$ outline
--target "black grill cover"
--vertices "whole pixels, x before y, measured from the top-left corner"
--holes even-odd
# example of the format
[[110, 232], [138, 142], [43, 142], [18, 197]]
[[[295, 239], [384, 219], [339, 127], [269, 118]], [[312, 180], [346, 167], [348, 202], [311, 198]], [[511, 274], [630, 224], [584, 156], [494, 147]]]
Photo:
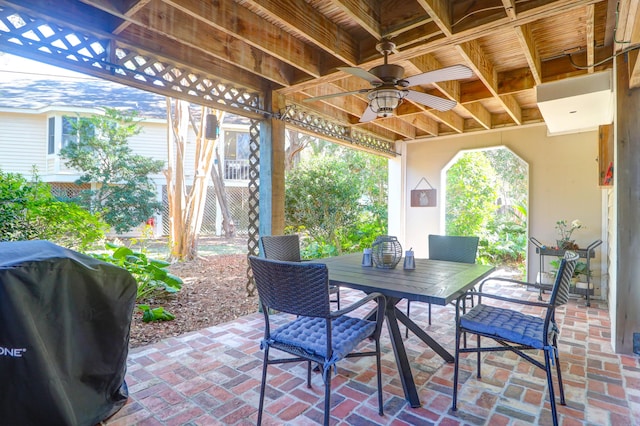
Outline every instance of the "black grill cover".
[[129, 272], [116, 266], [58, 246], [46, 241], [0, 242], [0, 425], [95, 425], [118, 411], [125, 403], [128, 396], [125, 379], [131, 318], [135, 302], [137, 284]]

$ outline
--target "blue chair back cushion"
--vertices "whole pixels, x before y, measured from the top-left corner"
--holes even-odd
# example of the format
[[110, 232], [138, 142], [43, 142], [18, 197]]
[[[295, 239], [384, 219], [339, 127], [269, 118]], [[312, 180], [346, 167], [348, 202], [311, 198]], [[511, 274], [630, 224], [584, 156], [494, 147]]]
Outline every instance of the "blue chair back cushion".
[[[544, 319], [508, 309], [480, 304], [474, 307], [468, 312], [460, 318], [460, 323], [463, 328], [473, 332], [477, 332], [505, 339], [513, 342], [519, 344], [527, 345], [537, 349], [543, 349], [544, 343], [543, 335], [544, 331]], [[549, 341], [552, 341], [553, 336], [559, 331], [553, 322], [551, 322], [549, 333]]]
[[[300, 347], [313, 355], [327, 357], [326, 330], [326, 320], [323, 318], [302, 316], [270, 333], [272, 338], [265, 343], [269, 344], [278, 343]], [[345, 357], [354, 350], [357, 344], [375, 332], [376, 322], [346, 316], [342, 316], [332, 321], [332, 341], [333, 357], [327, 361], [325, 368]]]

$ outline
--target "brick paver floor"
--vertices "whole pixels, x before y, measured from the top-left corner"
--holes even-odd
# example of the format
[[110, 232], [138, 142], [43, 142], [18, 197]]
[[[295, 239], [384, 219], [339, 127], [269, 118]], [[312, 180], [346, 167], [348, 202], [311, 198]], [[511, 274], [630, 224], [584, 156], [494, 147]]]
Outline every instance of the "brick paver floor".
[[[453, 369], [413, 334], [405, 341], [423, 407], [411, 409], [405, 401], [386, 328], [382, 334], [384, 417], [377, 414], [375, 361], [369, 358], [343, 360], [332, 380], [332, 425], [511, 425], [552, 424], [545, 373], [512, 353], [483, 353], [482, 378], [477, 380], [475, 373], [475, 354], [464, 355], [461, 361], [461, 383], [457, 413], [451, 411]], [[129, 354], [126, 380], [130, 394], [127, 404], [104, 424], [111, 426], [147, 425], [252, 425], [256, 424], [263, 354], [258, 345], [263, 333], [263, 314], [256, 313], [234, 321], [131, 350]], [[614, 354], [610, 342], [610, 320], [606, 302], [594, 300], [588, 309], [582, 299], [576, 298], [556, 313], [561, 331], [559, 347], [567, 406], [558, 405], [560, 425], [640, 425], [640, 357]], [[295, 363], [269, 367], [263, 425], [307, 425], [321, 423], [324, 389], [320, 373], [314, 373], [311, 390], [306, 387], [306, 364]], [[432, 326], [427, 325], [425, 304], [413, 303], [411, 316], [450, 351], [454, 351], [454, 308], [434, 306]], [[500, 294], [536, 299], [537, 293], [512, 285], [499, 288]], [[342, 288], [342, 298], [347, 302], [362, 295], [357, 292]], [[524, 311], [535, 312], [528, 307]]]

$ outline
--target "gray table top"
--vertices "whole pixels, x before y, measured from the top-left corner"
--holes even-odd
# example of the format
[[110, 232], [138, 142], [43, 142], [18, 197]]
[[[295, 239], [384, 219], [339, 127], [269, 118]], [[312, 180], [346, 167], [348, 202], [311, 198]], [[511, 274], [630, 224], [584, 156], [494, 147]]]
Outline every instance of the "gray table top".
[[393, 269], [383, 269], [375, 267], [361, 267], [362, 254], [351, 254], [317, 260], [312, 262], [327, 264], [330, 283], [367, 292], [378, 291], [388, 296], [441, 305], [445, 305], [459, 297], [461, 293], [472, 288], [476, 284], [494, 271], [495, 267], [487, 265], [473, 264], [422, 259], [415, 259], [416, 268], [412, 270], [404, 270], [401, 262]]

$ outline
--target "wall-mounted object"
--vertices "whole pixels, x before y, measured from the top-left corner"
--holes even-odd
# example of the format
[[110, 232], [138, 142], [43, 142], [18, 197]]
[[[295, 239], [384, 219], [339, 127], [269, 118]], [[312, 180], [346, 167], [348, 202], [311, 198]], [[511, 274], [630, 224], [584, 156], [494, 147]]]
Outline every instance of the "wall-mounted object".
[[544, 83], [536, 86], [537, 104], [546, 124], [550, 135], [565, 134], [597, 129], [599, 125], [612, 123], [614, 107], [613, 80], [611, 69], [605, 71]]
[[218, 139], [218, 120], [216, 114], [207, 114], [205, 117], [206, 122], [205, 123], [205, 139]]
[[598, 183], [600, 187], [609, 187], [613, 185], [613, 174], [614, 134], [613, 125], [612, 124], [599, 126], [599, 146], [598, 165], [599, 181]]
[[[416, 186], [411, 192], [411, 207], [435, 207], [437, 204], [437, 192], [435, 188], [430, 184], [426, 178], [422, 177]], [[417, 189], [424, 182], [430, 187], [427, 189]]]

